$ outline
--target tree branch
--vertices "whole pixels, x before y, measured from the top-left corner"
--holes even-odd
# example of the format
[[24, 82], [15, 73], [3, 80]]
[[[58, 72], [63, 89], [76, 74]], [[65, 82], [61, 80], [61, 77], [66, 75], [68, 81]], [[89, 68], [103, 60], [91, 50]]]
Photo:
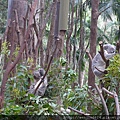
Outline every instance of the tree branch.
[[114, 97], [116, 105], [117, 116], [118, 115], [120, 115], [120, 107], [119, 103], [118, 96], [115, 91], [113, 93], [104, 88], [101, 89], [106, 92], [108, 94]]
[[88, 115], [90, 114], [85, 114], [85, 113], [77, 110], [71, 107], [69, 107], [67, 108], [73, 111], [86, 117], [91, 120], [96, 120]]
[[103, 104], [103, 105], [106, 115], [109, 115], [108, 109], [105, 101], [103, 97], [102, 92], [100, 92], [100, 90], [96, 84], [95, 83], [95, 87], [100, 97]]
[[120, 115], [120, 107], [119, 103], [118, 96], [115, 91], [113, 93], [116, 105], [117, 115]]

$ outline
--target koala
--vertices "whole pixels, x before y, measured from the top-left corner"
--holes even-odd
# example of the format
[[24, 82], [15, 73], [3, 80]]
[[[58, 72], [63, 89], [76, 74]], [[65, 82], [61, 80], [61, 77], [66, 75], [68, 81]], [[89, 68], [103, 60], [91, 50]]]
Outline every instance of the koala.
[[[95, 75], [99, 78], [103, 77], [104, 76], [104, 72], [106, 67], [106, 63], [105, 62], [102, 58], [99, 52], [94, 56], [94, 58], [92, 60], [92, 70], [94, 74]], [[104, 51], [104, 55], [106, 59], [107, 60], [108, 60], [114, 56], [116, 52], [116, 46], [110, 44], [106, 44], [104, 45], [103, 46]]]
[[[29, 91], [28, 89], [28, 93], [34, 93], [34, 92], [38, 85], [41, 81], [43, 76], [44, 76], [45, 72], [46, 71], [42, 68], [39, 69], [33, 72], [34, 80], [34, 81], [31, 85]], [[48, 82], [47, 81], [47, 77], [45, 77], [43, 82], [41, 84], [37, 90], [35, 95], [42, 96], [43, 96], [47, 88]]]

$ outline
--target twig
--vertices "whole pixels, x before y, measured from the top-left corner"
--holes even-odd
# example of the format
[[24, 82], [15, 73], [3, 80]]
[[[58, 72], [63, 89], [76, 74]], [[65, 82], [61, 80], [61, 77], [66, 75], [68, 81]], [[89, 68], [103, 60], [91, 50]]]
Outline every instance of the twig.
[[105, 108], [106, 115], [109, 115], [108, 109], [105, 101], [101, 92], [100, 91], [100, 90], [96, 84], [95, 85], [96, 89], [100, 97], [103, 104], [104, 110]]
[[68, 107], [68, 109], [73, 110], [71, 111], [77, 112], [77, 113], [82, 115], [92, 120], [96, 120], [88, 115], [90, 114], [85, 114], [85, 113], [77, 110], [71, 107]]

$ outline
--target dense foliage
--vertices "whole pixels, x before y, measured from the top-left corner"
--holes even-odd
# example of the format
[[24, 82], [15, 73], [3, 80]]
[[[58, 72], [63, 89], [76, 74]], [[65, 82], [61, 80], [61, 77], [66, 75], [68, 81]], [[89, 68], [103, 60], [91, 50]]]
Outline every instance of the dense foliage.
[[7, 20], [7, 0], [1, 0], [0, 3], [0, 37], [2, 33], [4, 33], [6, 25], [6, 20], [7, 22], [6, 18]]
[[[96, 91], [94, 94], [90, 91], [87, 80], [88, 78], [88, 57], [85, 53], [86, 48], [87, 49], [89, 44], [90, 26], [90, 14], [91, 6], [90, 2], [85, 1], [82, 3], [78, 0], [74, 4], [75, 8], [73, 11], [78, 11], [74, 15], [73, 21], [74, 29], [70, 38], [70, 49], [72, 52], [70, 53], [71, 59], [70, 64], [66, 59], [66, 50], [63, 51], [63, 56], [58, 59], [53, 60], [47, 75], [48, 79], [48, 86], [45, 94], [43, 97], [32, 95], [34, 94], [28, 94], [29, 80], [34, 81], [33, 74], [31, 68], [33, 64], [33, 59], [30, 57], [27, 59], [22, 60], [22, 62], [18, 63], [15, 69], [15, 74], [12, 70], [10, 75], [6, 86], [4, 106], [0, 111], [1, 115], [77, 115], [77, 113], [67, 108], [70, 107], [85, 113], [89, 113], [92, 115], [103, 115], [105, 114], [102, 103], [100, 97]], [[109, 4], [113, 6], [102, 13], [98, 21], [98, 28], [97, 43], [102, 40], [104, 43], [108, 43], [115, 44], [119, 37], [120, 32], [119, 28], [120, 16], [119, 10], [120, 2], [119, 0], [115, 0], [115, 2], [110, 0], [101, 0], [100, 3], [99, 11], [101, 11], [105, 8], [109, 7]], [[119, 92], [120, 92], [119, 84], [120, 78], [120, 55], [116, 54], [110, 61], [110, 65], [107, 69], [108, 72], [103, 79], [104, 84], [107, 89], [112, 92], [116, 91], [120, 100]], [[2, 49], [0, 53], [0, 86], [2, 81], [4, 71], [3, 69], [5, 60], [10, 54], [9, 43], [5, 41], [2, 44]], [[7, 0], [0, 0], [0, 37], [4, 32], [6, 27], [7, 11]], [[108, 96], [106, 101], [110, 115], [112, 115], [116, 113], [114, 97]], [[83, 58], [79, 58], [81, 54], [81, 49], [79, 49], [80, 42], [80, 36], [81, 28], [80, 30], [81, 24], [84, 28], [84, 39], [83, 37], [84, 45], [85, 50], [83, 52]], [[50, 20], [49, 20], [44, 31], [43, 38], [44, 39], [43, 48], [46, 53], [46, 43], [48, 39], [50, 30]], [[83, 85], [81, 88], [78, 84], [78, 78], [79, 74], [82, 76], [83, 81]], [[15, 58], [19, 51], [19, 47], [16, 47], [14, 54]], [[78, 73], [79, 60], [81, 60], [81, 69], [80, 73]], [[47, 0], [46, 5], [45, 14], [46, 12], [50, 1]], [[70, 12], [72, 12], [72, 3], [71, 1], [70, 8]], [[42, 66], [37, 65], [35, 69], [37, 69]], [[88, 110], [90, 104], [92, 111]], [[82, 11], [82, 14], [77, 16], [77, 14]], [[65, 38], [66, 39], [69, 32], [69, 29]], [[96, 83], [99, 82], [97, 78]], [[80, 7], [82, 4], [82, 10]], [[82, 17], [82, 23], [80, 20]], [[29, 0], [30, 3], [32, 0]], [[67, 44], [64, 44], [65, 47]]]

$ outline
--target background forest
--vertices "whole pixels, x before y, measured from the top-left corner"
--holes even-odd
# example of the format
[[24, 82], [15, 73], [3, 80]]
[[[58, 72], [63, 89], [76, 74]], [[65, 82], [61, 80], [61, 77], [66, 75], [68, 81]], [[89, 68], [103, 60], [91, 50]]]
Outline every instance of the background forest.
[[[95, 77], [91, 69], [91, 57], [93, 58], [100, 49], [99, 42], [108, 43], [120, 46], [120, 0], [46, 0], [0, 0], [0, 87], [0, 113], [3, 115], [79, 115], [89, 116], [86, 115], [120, 115], [119, 103], [120, 95], [119, 91], [120, 69], [120, 57], [117, 53], [110, 62], [108, 69], [107, 67], [108, 72], [103, 80], [105, 87], [102, 91], [107, 91], [107, 97], [101, 94], [101, 90], [97, 87], [100, 80]], [[34, 81], [33, 72], [39, 68], [44, 68], [46, 71], [46, 75], [48, 79], [48, 85], [44, 96], [40, 97], [33, 94], [28, 94], [28, 90], [30, 86], [30, 83]], [[61, 4], [67, 8], [62, 10], [60, 10]], [[67, 10], [68, 7], [68, 13], [66, 16]]]

